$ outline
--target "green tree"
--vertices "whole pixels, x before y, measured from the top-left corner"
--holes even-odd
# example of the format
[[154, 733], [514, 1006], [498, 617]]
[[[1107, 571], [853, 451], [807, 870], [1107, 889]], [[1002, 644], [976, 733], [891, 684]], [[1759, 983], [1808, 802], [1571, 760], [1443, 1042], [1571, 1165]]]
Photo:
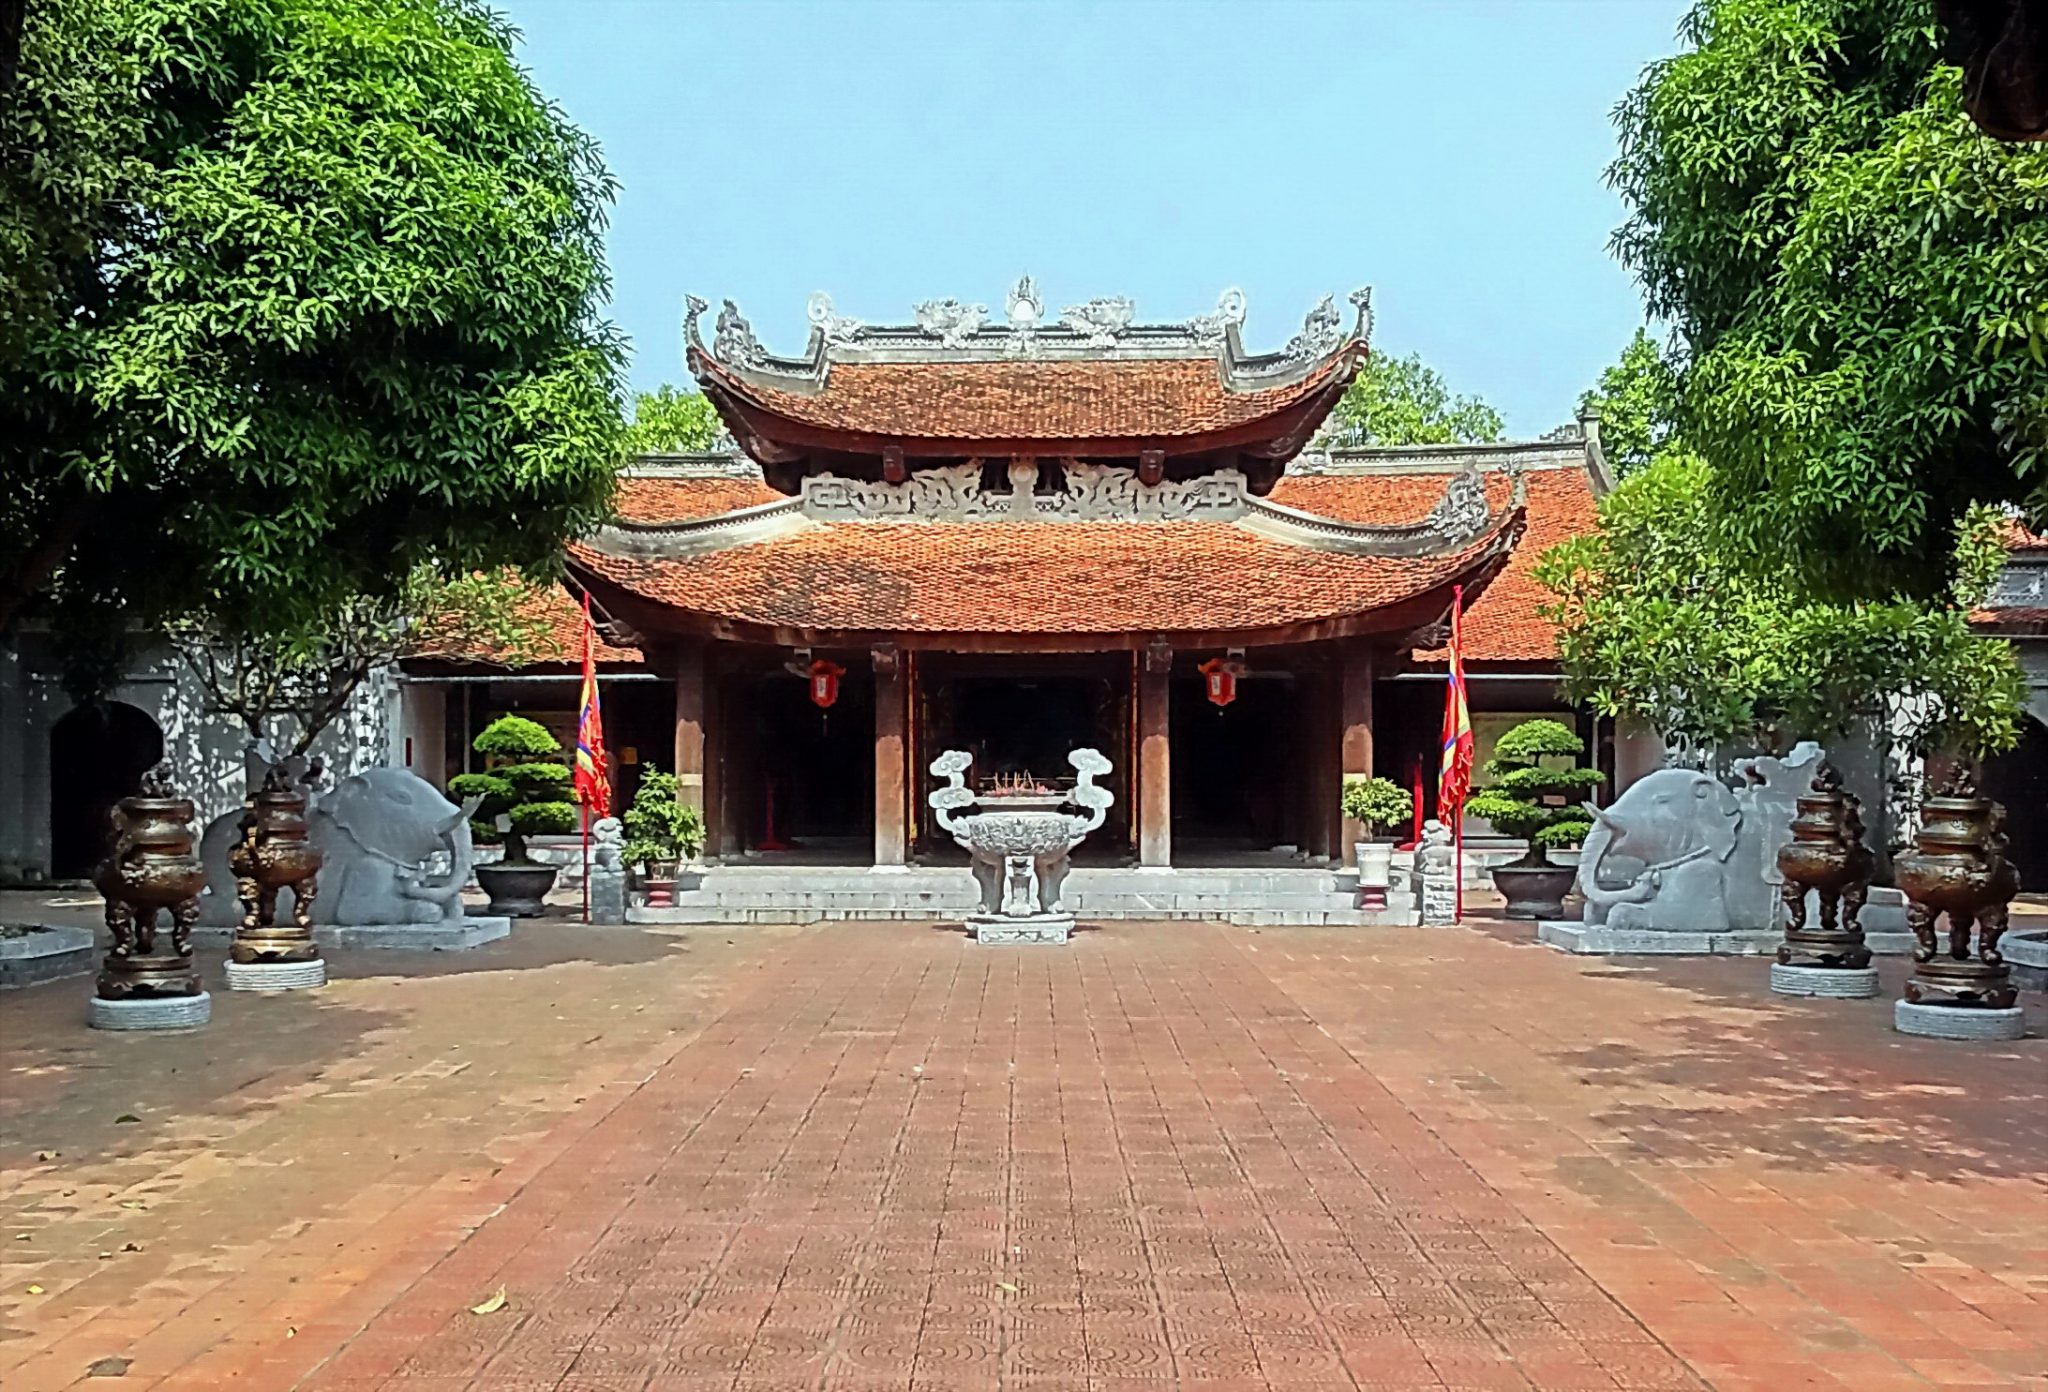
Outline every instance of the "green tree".
[[1681, 386], [1679, 420], [1692, 446], [1714, 466], [1715, 520], [1743, 563], [1770, 571], [1789, 555], [1812, 584], [1840, 594], [1941, 596], [1953, 529], [1974, 502], [2023, 502], [2037, 522], [2048, 514], [2048, 145], [1999, 144], [1982, 136], [1961, 109], [1962, 73], [1944, 63], [1926, 0], [1699, 0], [1682, 28], [1692, 50], [1653, 65], [1617, 110], [1622, 147], [1609, 178], [1633, 209], [1614, 246], [1642, 283], [1652, 314], [1671, 323], [1690, 353]]
[[1597, 385], [1581, 394], [1580, 414], [1598, 413], [1603, 452], [1617, 477], [1627, 477], [1646, 466], [1672, 443], [1676, 402], [1677, 375], [1657, 343], [1640, 327], [1615, 363], [1603, 371]]
[[236, 717], [251, 740], [273, 738], [286, 755], [304, 755], [372, 672], [387, 667], [425, 641], [454, 652], [488, 652], [507, 667], [539, 658], [549, 627], [531, 608], [532, 590], [514, 574], [490, 571], [447, 581], [424, 565], [414, 570], [396, 596], [357, 596], [326, 611], [315, 624], [287, 631], [258, 633], [229, 629], [204, 619], [175, 619], [166, 628], [173, 645], [216, 711]]
[[712, 447], [724, 427], [713, 406], [699, 393], [682, 391], [665, 384], [653, 392], [641, 392], [635, 397], [631, 422], [627, 428], [628, 452], [634, 454], [705, 452]]
[[701, 851], [704, 839], [703, 819], [697, 809], [681, 802], [678, 777], [652, 769], [643, 774], [632, 803], [622, 819], [626, 839], [621, 856], [627, 864], [641, 866], [643, 870], [651, 863], [671, 863], [692, 859]]
[[1338, 446], [1442, 444], [1501, 440], [1504, 425], [1498, 413], [1478, 397], [1454, 395], [1440, 374], [1414, 353], [1402, 359], [1371, 353], [1333, 411], [1327, 439]]
[[1919, 752], [1993, 753], [2014, 745], [2023, 683], [2009, 643], [1979, 636], [1969, 626], [1969, 611], [1982, 602], [2004, 558], [1998, 515], [1982, 508], [1965, 518], [1949, 563], [1956, 580], [1941, 599], [1829, 602], [1812, 599], [1789, 564], [1768, 575], [1736, 562], [1715, 539], [1713, 470], [1694, 455], [1671, 446], [1601, 501], [1599, 529], [1556, 546], [1540, 558], [1535, 577], [1558, 597], [1544, 612], [1559, 624], [1558, 647], [1569, 697], [1610, 716], [1633, 718], [1678, 741], [1706, 750], [1733, 741], [1781, 748], [1794, 737], [1831, 738], [1880, 718], [1891, 720], [1905, 745]]
[[1533, 867], [1549, 865], [1546, 850], [1578, 845], [1592, 827], [1581, 803], [1604, 780], [1600, 771], [1576, 766], [1576, 757], [1584, 752], [1584, 743], [1570, 728], [1555, 720], [1540, 719], [1521, 722], [1501, 735], [1483, 770], [1491, 781], [1474, 793], [1465, 806], [1470, 815], [1484, 819], [1504, 835], [1528, 840], [1528, 850], [1516, 864]]
[[538, 93], [512, 56], [513, 32], [478, 0], [39, 0], [28, 11], [16, 90], [0, 112], [0, 464], [0, 628], [32, 600], [56, 605], [61, 629], [107, 617], [148, 626], [191, 612], [234, 632], [310, 631], [336, 605], [394, 597], [422, 564], [448, 578], [508, 565], [539, 569], [555, 561], [561, 540], [604, 519], [622, 447], [619, 335], [595, 313], [607, 290], [601, 235], [612, 186], [595, 146]]
[[1368, 838], [1406, 824], [1413, 815], [1413, 794], [1385, 777], [1345, 779], [1341, 795], [1341, 809], [1345, 817], [1359, 822]]
[[[449, 779], [449, 791], [459, 799], [482, 798], [471, 820], [482, 841], [503, 837], [505, 865], [534, 864], [527, 853], [526, 836], [569, 833], [576, 826], [576, 807], [565, 798], [571, 781], [558, 741], [536, 721], [507, 714], [493, 721], [473, 741], [472, 748], [491, 761], [486, 771], [461, 774]], [[501, 816], [508, 823], [501, 833], [497, 823]]]

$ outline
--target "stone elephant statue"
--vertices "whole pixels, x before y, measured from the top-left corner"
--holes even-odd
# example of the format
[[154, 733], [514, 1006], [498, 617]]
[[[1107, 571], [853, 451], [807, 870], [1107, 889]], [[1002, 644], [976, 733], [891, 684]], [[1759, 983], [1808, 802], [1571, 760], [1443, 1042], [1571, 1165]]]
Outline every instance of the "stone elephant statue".
[[[310, 786], [307, 819], [310, 842], [323, 856], [311, 918], [314, 925], [364, 925], [457, 922], [464, 917], [460, 893], [473, 870], [473, 847], [468, 818], [474, 802], [458, 808], [418, 775], [403, 769], [378, 767], [350, 776], [323, 793]], [[208, 890], [201, 902], [201, 921], [218, 927], [238, 924], [241, 914], [234, 876], [226, 861], [243, 813], [236, 811], [215, 819], [207, 829], [200, 851], [208, 873]], [[280, 913], [290, 908], [289, 891], [280, 894]]]
[[[1586, 805], [1595, 825], [1584, 842], [1577, 884], [1585, 902], [1584, 921], [1625, 931], [1723, 932], [1731, 928], [1731, 896], [1740, 898], [1740, 888], [1731, 884], [1736, 850], [1744, 828], [1744, 810], [1734, 791], [1704, 771], [1668, 767], [1651, 773], [1634, 783], [1607, 809]], [[1625, 875], [1628, 883], [1619, 888], [1610, 887]]]
[[312, 842], [323, 854], [314, 923], [351, 925], [456, 922], [464, 917], [460, 892], [472, 875], [473, 849], [469, 818], [477, 802], [456, 806], [421, 777], [404, 769], [377, 766], [342, 780], [320, 800], [309, 820]]

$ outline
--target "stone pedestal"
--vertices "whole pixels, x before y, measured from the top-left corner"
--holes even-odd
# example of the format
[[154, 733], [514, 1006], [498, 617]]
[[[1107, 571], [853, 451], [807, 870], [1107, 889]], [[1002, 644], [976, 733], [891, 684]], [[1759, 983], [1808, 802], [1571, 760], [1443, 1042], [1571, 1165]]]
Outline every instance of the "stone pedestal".
[[589, 915], [591, 924], [615, 925], [626, 923], [627, 877], [623, 870], [612, 870], [593, 866], [589, 883]]
[[1071, 913], [1039, 913], [1018, 915], [969, 914], [966, 918], [967, 927], [976, 941], [985, 944], [1064, 944], [1068, 941], [1076, 919]]
[[117, 1031], [175, 1031], [197, 1029], [210, 1022], [211, 1006], [210, 994], [202, 991], [194, 995], [110, 999], [96, 996], [90, 1000], [89, 1024], [94, 1028]]
[[1901, 1033], [1923, 1037], [1970, 1041], [2011, 1041], [2023, 1038], [2026, 1032], [2024, 1011], [2017, 1006], [2002, 1008], [1925, 1005], [1902, 1000], [1895, 1003], [1894, 1027]]
[[94, 935], [88, 930], [66, 926], [29, 925], [0, 931], [0, 990], [24, 987], [47, 981], [91, 973], [94, 968]]
[[1420, 915], [1423, 926], [1449, 926], [1458, 923], [1457, 904], [1457, 885], [1454, 875], [1423, 874], [1420, 883]]
[[230, 990], [260, 992], [281, 992], [321, 988], [327, 983], [326, 965], [324, 959], [316, 957], [305, 961], [265, 961], [245, 962], [231, 961], [226, 964], [226, 980]]
[[1770, 969], [1770, 988], [1774, 993], [1791, 996], [1842, 999], [1865, 999], [1879, 996], [1881, 988], [1879, 974], [1875, 968], [1840, 968], [1793, 964], [1773, 963]]

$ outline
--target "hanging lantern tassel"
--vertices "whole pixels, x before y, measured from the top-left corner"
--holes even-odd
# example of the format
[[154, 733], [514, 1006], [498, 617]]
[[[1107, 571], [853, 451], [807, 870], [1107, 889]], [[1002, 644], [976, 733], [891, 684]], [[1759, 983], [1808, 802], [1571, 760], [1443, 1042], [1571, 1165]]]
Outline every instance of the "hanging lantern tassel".
[[1245, 671], [1245, 664], [1234, 659], [1220, 657], [1211, 659], [1201, 664], [1198, 669], [1204, 677], [1207, 699], [1218, 708], [1227, 706], [1235, 700], [1238, 681]]

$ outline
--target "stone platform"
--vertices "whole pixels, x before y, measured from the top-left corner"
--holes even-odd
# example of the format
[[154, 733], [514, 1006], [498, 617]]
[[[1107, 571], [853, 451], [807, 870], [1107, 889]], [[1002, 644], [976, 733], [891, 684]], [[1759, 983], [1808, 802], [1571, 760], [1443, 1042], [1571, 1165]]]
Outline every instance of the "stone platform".
[[[1537, 940], [1566, 952], [1582, 955], [1708, 955], [1757, 956], [1774, 954], [1784, 935], [1778, 928], [1707, 933], [1623, 930], [1571, 921], [1551, 921], [1537, 923]], [[1866, 932], [1865, 940], [1874, 955], [1902, 955], [1910, 952], [1915, 942], [1910, 932]]]
[[[312, 930], [315, 942], [324, 948], [359, 948], [415, 950], [466, 950], [506, 937], [511, 931], [511, 919], [500, 916], [471, 916], [455, 923], [446, 922], [374, 925], [316, 925]], [[193, 931], [196, 939], [225, 940], [232, 937], [232, 928], [201, 926]]]
[[194, 995], [170, 997], [144, 997], [122, 1000], [109, 1000], [96, 996], [90, 997], [88, 1021], [92, 1028], [113, 1031], [176, 1031], [198, 1029], [211, 1020], [211, 996], [203, 991]]
[[31, 924], [0, 933], [0, 989], [11, 989], [91, 973], [95, 968], [94, 935], [90, 929], [70, 926]]
[[[1413, 926], [1416, 912], [1395, 893], [1393, 907], [1375, 912], [1356, 908], [1356, 875], [1342, 869], [1289, 867], [1159, 869], [1076, 867], [1062, 889], [1065, 908], [1082, 921], [1218, 921], [1251, 926]], [[973, 877], [965, 867], [882, 868], [744, 864], [707, 866], [698, 888], [677, 891], [672, 908], [630, 907], [629, 923], [786, 924], [830, 920], [964, 921], [981, 903]]]
[[1894, 1027], [1901, 1033], [1920, 1037], [1964, 1041], [2008, 1042], [2023, 1039], [2027, 1032], [2025, 1013], [2019, 1006], [2002, 1009], [1925, 1005], [1899, 1000], [1894, 1007]]
[[1068, 942], [1076, 921], [1073, 914], [1052, 913], [1012, 916], [979, 913], [966, 916], [966, 929], [978, 943], [991, 945], [1014, 944], [1064, 944]]
[[2014, 981], [2023, 990], [2048, 991], [2048, 928], [2008, 932], [2000, 945], [2011, 970]]

